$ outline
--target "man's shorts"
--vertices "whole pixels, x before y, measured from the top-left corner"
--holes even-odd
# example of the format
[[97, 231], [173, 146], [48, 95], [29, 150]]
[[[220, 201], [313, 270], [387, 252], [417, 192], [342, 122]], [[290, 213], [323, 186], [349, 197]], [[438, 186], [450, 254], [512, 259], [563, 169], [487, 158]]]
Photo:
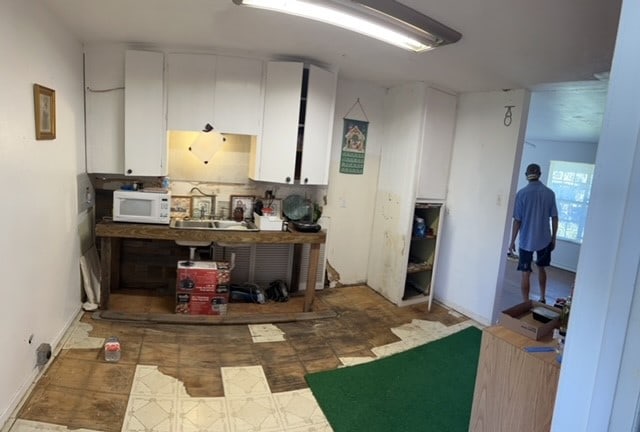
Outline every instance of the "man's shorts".
[[[519, 260], [517, 270], [525, 272], [532, 272], [531, 264], [533, 259], [533, 251], [527, 251], [519, 247]], [[535, 252], [536, 254], [536, 265], [539, 267], [546, 267], [550, 265], [552, 248], [552, 242], [544, 248]]]

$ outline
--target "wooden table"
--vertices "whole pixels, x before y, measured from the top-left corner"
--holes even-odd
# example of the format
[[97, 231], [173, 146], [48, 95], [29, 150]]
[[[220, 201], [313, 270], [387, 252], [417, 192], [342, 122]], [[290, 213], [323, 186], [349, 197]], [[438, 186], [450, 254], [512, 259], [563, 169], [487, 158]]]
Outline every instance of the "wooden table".
[[556, 361], [556, 352], [538, 353], [524, 352], [525, 347], [533, 346], [556, 347], [555, 341], [549, 335], [538, 342], [499, 325], [484, 329], [474, 395], [469, 431], [480, 432], [515, 431], [546, 432], [550, 430], [560, 369], [560, 364]]
[[326, 242], [326, 232], [310, 233], [291, 231], [284, 232], [280, 231], [251, 231], [176, 229], [165, 225], [142, 224], [113, 222], [98, 222], [95, 231], [97, 237], [101, 238], [101, 267], [102, 271], [100, 305], [100, 309], [108, 309], [110, 292], [119, 288], [120, 272], [120, 240], [126, 238], [133, 239], [172, 240], [251, 244], [256, 243], [287, 244], [310, 244], [309, 263], [306, 286], [303, 313], [312, 311], [315, 294], [315, 286], [320, 257], [320, 246]]

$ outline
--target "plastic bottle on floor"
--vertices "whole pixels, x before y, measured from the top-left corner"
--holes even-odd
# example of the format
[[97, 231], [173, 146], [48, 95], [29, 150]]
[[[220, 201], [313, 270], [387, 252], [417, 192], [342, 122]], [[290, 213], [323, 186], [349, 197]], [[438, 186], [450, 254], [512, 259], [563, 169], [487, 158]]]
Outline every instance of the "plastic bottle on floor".
[[105, 361], [110, 362], [118, 362], [121, 357], [121, 347], [119, 339], [116, 337], [109, 337], [105, 342], [104, 349]]

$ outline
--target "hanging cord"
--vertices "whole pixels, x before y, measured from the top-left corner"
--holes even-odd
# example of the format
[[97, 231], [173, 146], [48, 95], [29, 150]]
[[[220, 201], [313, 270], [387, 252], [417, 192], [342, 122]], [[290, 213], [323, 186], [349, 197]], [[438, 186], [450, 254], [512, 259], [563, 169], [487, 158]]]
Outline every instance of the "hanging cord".
[[117, 90], [124, 90], [125, 88], [124, 86], [120, 87], [109, 88], [105, 89], [92, 89], [91, 87], [87, 86], [86, 89], [87, 91], [95, 93], [100, 93], [109, 92]]
[[358, 106], [360, 109], [366, 121], [369, 122], [368, 118], [364, 109], [361, 103], [359, 98], [357, 98], [356, 102], [355, 102], [343, 117], [343, 118], [347, 118], [347, 117], [356, 106]]

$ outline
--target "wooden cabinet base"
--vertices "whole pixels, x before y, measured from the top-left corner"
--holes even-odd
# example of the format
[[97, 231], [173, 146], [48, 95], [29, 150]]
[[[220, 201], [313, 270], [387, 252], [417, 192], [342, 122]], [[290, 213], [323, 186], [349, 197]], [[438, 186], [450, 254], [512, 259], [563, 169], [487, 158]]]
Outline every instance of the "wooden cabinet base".
[[522, 349], [527, 346], [553, 346], [553, 340], [547, 339], [538, 342], [499, 326], [486, 328], [483, 334], [469, 431], [477, 432], [496, 432], [501, 431], [546, 432], [550, 430], [560, 369], [553, 352], [545, 353], [527, 353]]

